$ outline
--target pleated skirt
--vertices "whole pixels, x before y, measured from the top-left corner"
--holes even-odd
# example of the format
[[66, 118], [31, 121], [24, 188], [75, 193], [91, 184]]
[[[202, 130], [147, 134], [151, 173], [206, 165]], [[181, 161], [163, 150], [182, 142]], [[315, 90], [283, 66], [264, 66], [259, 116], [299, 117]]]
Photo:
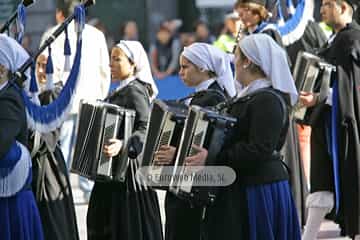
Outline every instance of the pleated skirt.
[[24, 190], [16, 194], [15, 196], [7, 198], [0, 198], [0, 240], [44, 240], [42, 228], [41, 221], [35, 200], [33, 193], [30, 189], [28, 190]]
[[290, 189], [288, 181], [281, 181], [276, 183], [247, 187], [246, 189], [248, 212], [248, 225], [249, 229], [248, 234], [249, 240], [294, 240], [301, 240], [301, 235], [297, 212]]
[[218, 194], [217, 199], [214, 206], [208, 207], [206, 221], [206, 239], [211, 240], [223, 239], [232, 240], [301, 240], [301, 235], [297, 212], [293, 199], [288, 181], [286, 180], [267, 184], [248, 186], [244, 186], [238, 182], [221, 190]]

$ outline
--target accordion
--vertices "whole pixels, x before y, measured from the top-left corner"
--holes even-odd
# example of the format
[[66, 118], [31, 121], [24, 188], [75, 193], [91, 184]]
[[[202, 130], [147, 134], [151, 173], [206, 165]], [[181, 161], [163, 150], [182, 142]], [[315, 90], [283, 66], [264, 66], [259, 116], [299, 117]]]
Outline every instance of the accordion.
[[[314, 92], [314, 90], [320, 83], [320, 95], [326, 95], [328, 91], [330, 85], [331, 73], [336, 68], [332, 65], [325, 62], [317, 56], [311, 54], [306, 52], [299, 52], [297, 57], [296, 62], [293, 73], [293, 77], [295, 81], [296, 89], [297, 87], [298, 92], [304, 91], [305, 92]], [[307, 108], [302, 106], [298, 103], [295, 107], [294, 112], [294, 118], [299, 120], [303, 120], [306, 114]]]
[[[147, 129], [144, 149], [142, 155], [141, 166], [145, 166], [148, 171], [146, 174], [157, 175], [162, 175], [164, 167], [155, 165], [154, 162], [154, 155], [161, 145], [168, 145], [179, 146], [181, 135], [188, 112], [188, 106], [182, 103], [168, 101], [167, 103], [160, 100], [154, 100]], [[164, 189], [168, 188], [168, 184], [152, 179], [154, 188]]]
[[216, 196], [216, 186], [194, 186], [191, 179], [183, 178], [182, 175], [187, 174], [189, 167], [185, 166], [184, 163], [185, 158], [196, 154], [198, 152], [192, 147], [195, 145], [208, 149], [208, 154], [205, 165], [208, 166], [217, 165], [217, 156], [221, 149], [225, 141], [226, 136], [230, 130], [234, 127], [237, 120], [236, 119], [205, 108], [201, 108], [197, 106], [191, 106], [185, 124], [174, 167], [173, 174], [181, 177], [174, 177], [173, 177], [169, 187], [171, 192], [172, 192], [180, 198], [187, 199], [195, 204], [203, 206], [212, 204], [215, 200]]
[[[77, 124], [77, 136], [71, 168], [71, 172], [78, 174], [92, 180], [101, 181], [114, 180], [124, 182], [128, 165], [127, 149], [126, 144], [132, 133], [135, 115], [135, 111], [122, 108], [116, 105], [107, 103], [102, 101], [82, 101], [80, 107], [80, 112]], [[103, 152], [104, 145], [108, 143], [109, 139], [120, 137], [123, 141], [123, 148], [120, 155], [115, 157], [108, 157]]]

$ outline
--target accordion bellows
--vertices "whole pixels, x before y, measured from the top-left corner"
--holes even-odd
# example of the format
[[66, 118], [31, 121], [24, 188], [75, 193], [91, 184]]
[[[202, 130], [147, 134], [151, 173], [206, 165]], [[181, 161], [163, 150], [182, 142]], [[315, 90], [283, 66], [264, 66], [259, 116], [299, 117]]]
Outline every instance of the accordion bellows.
[[[102, 101], [92, 101], [87, 102], [83, 101], [80, 107], [80, 113], [77, 125], [77, 136], [72, 164], [71, 165], [71, 171], [92, 180], [100, 181], [112, 180], [121, 181], [125, 181], [126, 172], [128, 166], [127, 143], [132, 133], [135, 116], [135, 111], [123, 108], [116, 105], [107, 103]], [[123, 140], [123, 148], [120, 155], [115, 157], [107, 157], [103, 152], [104, 145], [106, 145], [111, 138], [117, 138]]]

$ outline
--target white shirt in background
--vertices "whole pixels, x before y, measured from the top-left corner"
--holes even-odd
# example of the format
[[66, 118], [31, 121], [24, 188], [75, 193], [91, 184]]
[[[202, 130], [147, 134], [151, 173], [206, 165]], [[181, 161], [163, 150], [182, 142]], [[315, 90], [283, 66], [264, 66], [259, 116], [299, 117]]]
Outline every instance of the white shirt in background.
[[[111, 80], [109, 62], [109, 55], [104, 34], [99, 30], [85, 23], [85, 27], [82, 34], [82, 50], [81, 63], [78, 82], [75, 90], [75, 94], [70, 113], [75, 114], [79, 113], [79, 104], [81, 99], [90, 100], [103, 99], [107, 96], [109, 89]], [[64, 47], [65, 33], [63, 32], [51, 45], [52, 53], [52, 57], [54, 68], [54, 83], [61, 81], [65, 84], [69, 73], [64, 71], [65, 58], [64, 53]], [[68, 26], [68, 33], [71, 49], [70, 64], [72, 65], [76, 50], [76, 44], [77, 34], [75, 31], [75, 24], [73, 20]], [[49, 35], [56, 30], [58, 26], [55, 26], [43, 34], [42, 43], [46, 40]], [[48, 55], [47, 49], [45, 53], [45, 55]]]

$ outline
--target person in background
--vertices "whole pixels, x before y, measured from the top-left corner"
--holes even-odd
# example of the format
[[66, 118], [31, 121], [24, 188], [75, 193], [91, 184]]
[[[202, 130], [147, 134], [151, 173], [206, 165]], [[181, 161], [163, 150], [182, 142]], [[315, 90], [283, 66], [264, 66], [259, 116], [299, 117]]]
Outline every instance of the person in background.
[[213, 44], [214, 46], [227, 53], [232, 53], [236, 44], [236, 39], [239, 27], [240, 21], [239, 15], [237, 12], [233, 11], [233, 12], [226, 14], [224, 20], [224, 28], [223, 28], [221, 33]]
[[307, 199], [308, 216], [302, 240], [315, 240], [321, 224], [326, 215], [339, 223], [343, 235], [349, 236], [355, 239], [360, 239], [360, 186], [359, 182], [360, 146], [359, 98], [360, 72], [359, 64], [360, 60], [360, 27], [353, 18], [355, 10], [359, 5], [359, 1], [351, 0], [323, 0], [320, 11], [322, 19], [325, 23], [332, 27], [335, 33], [318, 53], [324, 60], [336, 67], [336, 72], [333, 72], [329, 93], [323, 95], [318, 93], [301, 92], [300, 102], [305, 106], [313, 108], [310, 116], [312, 126], [311, 141], [310, 194]]
[[[79, 240], [79, 237], [73, 198], [68, 170], [58, 142], [60, 129], [47, 133], [40, 133], [36, 131], [31, 131], [30, 139], [33, 175], [32, 191], [33, 190], [42, 221], [45, 239], [64, 240]], [[54, 89], [50, 89], [47, 85], [45, 69], [47, 59], [45, 55], [41, 53], [36, 60], [36, 76], [40, 90], [39, 98], [41, 105], [48, 105], [58, 97], [62, 89], [61, 82], [55, 83]]]
[[[66, 162], [69, 169], [72, 159], [72, 153], [76, 138], [76, 125], [78, 117], [80, 101], [83, 99], [88, 100], [104, 99], [107, 95], [109, 90], [110, 82], [109, 55], [104, 34], [99, 30], [92, 26], [85, 24], [82, 36], [83, 41], [82, 50], [82, 54], [79, 77], [75, 91], [76, 91], [68, 118], [62, 125], [60, 133], [60, 145]], [[65, 62], [64, 51], [64, 45], [65, 35], [63, 32], [52, 44], [52, 57], [54, 68], [54, 83], [61, 81], [65, 85], [69, 72], [64, 69]], [[73, 8], [73, 3], [67, 2], [63, 0], [57, 0], [56, 17], [57, 24], [61, 24], [69, 15]], [[71, 48], [70, 62], [72, 63], [75, 55], [77, 34], [75, 31], [75, 23], [72, 21], [68, 26], [69, 41]], [[84, 200], [87, 202], [89, 198], [93, 183], [82, 177], [79, 177], [79, 184], [80, 188], [83, 192]], [[43, 35], [42, 42], [57, 28], [53, 27]]]
[[195, 42], [196, 42], [195, 34], [191, 32], [181, 32], [179, 35], [179, 37], [180, 43], [182, 47], [180, 48], [186, 47], [190, 45]]
[[195, 38], [195, 42], [202, 42], [206, 43], [211, 44], [215, 41], [214, 35], [213, 37], [210, 32], [207, 24], [203, 21], [200, 21], [200, 20], [195, 23], [194, 28]]
[[275, 26], [267, 21], [269, 17], [269, 12], [266, 7], [266, 0], [239, 0], [235, 5], [234, 9], [238, 13], [241, 20], [243, 24], [243, 28], [242, 31], [246, 34], [264, 33], [270, 36], [281, 46], [283, 46], [282, 40], [280, 35]]
[[42, 92], [46, 90], [46, 82], [47, 84], [46, 77], [46, 67], [47, 59], [46, 55], [42, 54], [41, 54], [37, 57], [36, 62], [36, 76], [39, 89], [40, 92]]
[[157, 79], [162, 79], [168, 76], [173, 74], [177, 71], [178, 67], [178, 60], [180, 52], [180, 42], [173, 34], [173, 30], [168, 27], [168, 24], [162, 23], [156, 35], [156, 42], [150, 46], [150, 52], [149, 52], [152, 71], [154, 75]]
[[139, 40], [138, 32], [138, 28], [136, 22], [134, 21], [127, 21], [125, 23], [121, 29], [121, 39], [126, 40], [132, 40], [136, 41]]

